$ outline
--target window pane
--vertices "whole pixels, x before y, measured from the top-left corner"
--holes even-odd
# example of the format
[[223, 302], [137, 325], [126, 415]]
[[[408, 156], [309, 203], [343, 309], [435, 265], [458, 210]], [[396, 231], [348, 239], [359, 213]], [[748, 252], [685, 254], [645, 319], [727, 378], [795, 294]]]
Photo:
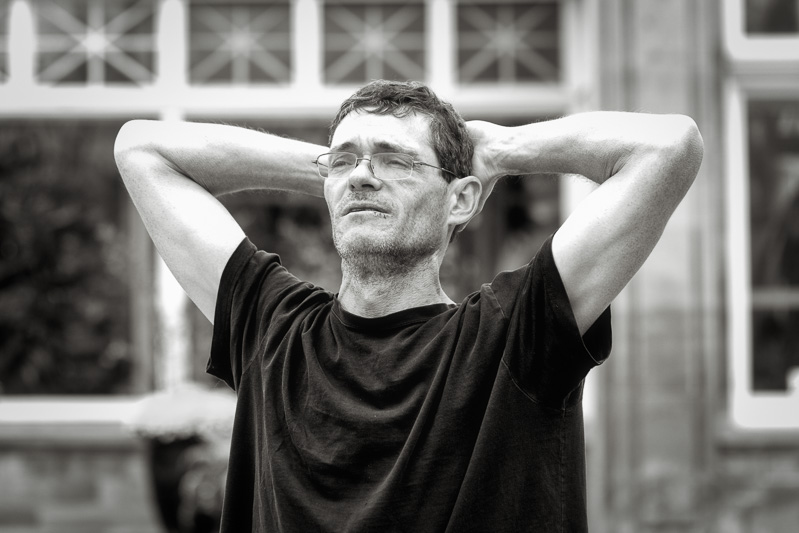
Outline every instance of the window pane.
[[338, 2], [324, 5], [324, 18], [325, 82], [330, 83], [364, 83], [373, 79], [420, 80], [424, 78], [425, 13], [423, 5], [380, 3], [372, 5]]
[[36, 0], [34, 4], [38, 31], [37, 52], [37, 77], [44, 82], [105, 84], [109, 83], [140, 84], [152, 81], [154, 74], [154, 15], [155, 1], [149, 0]]
[[195, 1], [190, 5], [190, 81], [195, 84], [221, 83], [228, 84], [273, 83], [288, 83], [291, 77], [291, 56], [290, 11], [287, 1], [270, 2], [251, 2]]
[[461, 83], [476, 83], [552, 82], [560, 80], [559, 13], [559, 3], [555, 0], [530, 4], [516, 3], [461, 3], [457, 9], [458, 47], [458, 76]]
[[748, 117], [749, 126], [751, 265], [753, 312], [753, 382], [755, 390], [772, 389], [786, 390], [789, 369], [799, 366], [799, 279], [799, 100], [754, 100], [749, 102]]
[[746, 0], [746, 34], [794, 34], [799, 33], [799, 3], [795, 0]]
[[752, 282], [754, 287], [785, 286], [799, 288], [799, 99], [782, 101], [756, 100], [749, 102], [749, 141], [752, 254]]
[[752, 315], [753, 321], [753, 336], [755, 340], [753, 363], [753, 379], [752, 386], [754, 391], [789, 391], [794, 387], [798, 386], [799, 382], [793, 383], [799, 375], [794, 372], [799, 371], [799, 308], [791, 310], [755, 310]]
[[113, 142], [121, 123], [77, 121], [5, 121], [0, 128], [0, 394], [111, 394], [131, 391], [134, 366], [130, 340], [130, 283], [133, 261], [128, 251], [127, 199], [113, 160]]

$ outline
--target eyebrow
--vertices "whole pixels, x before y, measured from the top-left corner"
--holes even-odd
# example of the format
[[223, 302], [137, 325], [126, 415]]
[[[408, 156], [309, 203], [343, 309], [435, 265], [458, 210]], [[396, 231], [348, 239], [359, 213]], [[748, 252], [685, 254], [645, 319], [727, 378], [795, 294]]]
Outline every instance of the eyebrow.
[[[406, 146], [389, 141], [381, 140], [373, 143], [375, 148], [380, 151], [395, 152], [407, 154], [413, 157], [417, 157], [419, 152]], [[358, 147], [355, 143], [348, 141], [341, 144], [330, 147], [331, 152], [348, 151], [356, 151]]]

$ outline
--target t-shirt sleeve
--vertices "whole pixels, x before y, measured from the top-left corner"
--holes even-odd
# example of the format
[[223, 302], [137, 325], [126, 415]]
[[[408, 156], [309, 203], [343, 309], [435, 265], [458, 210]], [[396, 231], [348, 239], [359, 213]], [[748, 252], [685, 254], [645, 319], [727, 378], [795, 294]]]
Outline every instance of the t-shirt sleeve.
[[558, 408], [569, 407], [580, 400], [583, 381], [589, 370], [605, 361], [610, 353], [612, 336], [611, 331], [610, 306], [605, 310], [584, 335], [580, 335], [566, 291], [553, 258], [550, 236], [527, 267], [498, 275], [492, 283], [492, 289], [509, 321], [507, 345], [503, 359], [520, 388], [535, 401]]
[[258, 250], [246, 236], [232, 255], [223, 271], [217, 296], [211, 352], [206, 371], [223, 380], [236, 391], [242, 375], [260, 352], [275, 316], [285, 316], [290, 312], [286, 308], [313, 289], [312, 285], [301, 281], [291, 274], [282, 266], [278, 255]]

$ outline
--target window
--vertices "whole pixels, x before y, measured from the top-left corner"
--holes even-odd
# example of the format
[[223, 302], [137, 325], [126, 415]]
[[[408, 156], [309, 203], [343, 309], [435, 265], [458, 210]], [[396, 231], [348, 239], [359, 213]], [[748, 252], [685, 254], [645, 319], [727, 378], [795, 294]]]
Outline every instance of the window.
[[136, 280], [142, 278], [131, 235], [132, 208], [116, 171], [112, 153], [113, 139], [121, 124], [115, 121], [5, 121], [0, 129], [2, 152], [0, 163], [0, 311], [0, 395], [125, 394], [143, 390], [146, 379], [141, 373], [142, 352], [148, 348], [135, 339], [147, 317], [134, 313]]
[[745, 31], [747, 35], [799, 34], [799, 4], [794, 0], [745, 0]]
[[799, 60], [799, 9], [795, 0], [723, 0], [724, 20], [724, 35], [728, 53], [739, 64], [743, 62], [795, 61]]
[[796, 2], [742, 0], [725, 3], [725, 35], [730, 66], [726, 84], [727, 222], [728, 280], [728, 343], [730, 356], [728, 396], [731, 423], [742, 430], [799, 428], [799, 223], [799, 97], [796, 90], [799, 70], [799, 25]]
[[557, 1], [530, 3], [460, 3], [457, 9], [458, 41], [458, 75], [460, 83], [479, 83], [556, 82], [560, 80], [559, 5]]
[[727, 140], [729, 187], [727, 193], [729, 344], [731, 358], [729, 395], [732, 421], [742, 428], [766, 428], [799, 427], [799, 336], [799, 225], [799, 100], [792, 89], [776, 86], [767, 90], [730, 81], [727, 90], [728, 122]]
[[501, 2], [459, 0], [141, 0], [0, 0], [0, 60], [0, 82], [7, 91], [0, 95], [0, 113], [35, 114], [45, 109], [106, 116], [157, 114], [167, 108], [178, 114], [185, 113], [249, 116], [328, 117], [353, 88], [376, 78], [425, 81], [464, 113], [484, 113], [516, 116], [519, 109], [535, 115], [559, 114], [568, 108], [577, 94], [588, 94], [586, 63], [592, 55], [587, 45], [585, 10], [580, 2], [505, 0]]
[[326, 83], [337, 84], [343, 83], [362, 84], [374, 79], [425, 80], [425, 7], [418, 3], [377, 3], [373, 4], [330, 2], [324, 6], [324, 78]]
[[752, 388], [755, 392], [764, 391], [779, 392], [799, 396], [799, 98], [791, 100], [750, 99], [747, 106], [747, 120], [749, 161], [752, 309]]
[[290, 11], [288, 2], [230, 2], [193, 0], [190, 7], [190, 81], [194, 84], [222, 83], [239, 85], [265, 83], [288, 83], [291, 78], [291, 58]]
[[34, 4], [37, 21], [38, 35], [37, 77], [41, 82], [56, 84], [74, 83], [89, 84], [145, 84], [153, 80], [155, 51], [154, 32], [154, 12], [155, 4], [152, 0], [38, 0]]
[[[586, 54], [576, 53], [588, 23], [581, 2], [485, 0], [0, 0], [0, 135], [10, 139], [28, 130], [32, 138], [54, 144], [54, 150], [40, 150], [24, 172], [13, 178], [21, 186], [0, 194], [2, 225], [0, 275], [7, 277], [21, 247], [11, 242], [23, 228], [42, 239], [47, 226], [29, 224], [20, 213], [39, 195], [52, 204], [60, 201], [88, 229], [57, 244], [60, 248], [85, 252], [51, 256], [51, 265], [26, 270], [44, 284], [59, 269], [94, 273], [74, 281], [73, 290], [94, 302], [82, 308], [66, 297], [63, 317], [21, 313], [24, 294], [10, 296], [0, 289], [0, 380], [7, 384], [0, 407], [0, 433], [19, 422], [60, 433], [63, 423], [99, 422], [114, 429], [137, 394], [204, 377], [209, 332], [205, 318], [185, 310], [194, 308], [157, 258], [117, 176], [110, 149], [123, 117], [174, 119], [197, 117], [255, 126], [304, 138], [303, 128], [322, 131], [351, 89], [376, 77], [425, 81], [468, 118], [518, 119], [521, 108], [528, 117], [560, 115], [570, 110], [586, 89]], [[554, 182], [522, 179], [497, 189], [493, 210], [509, 207], [510, 215], [485, 216], [482, 230], [476, 220], [457, 241], [450, 270], [454, 272], [458, 257], [479, 257], [480, 263], [443, 281], [454, 298], [485, 280], [484, 273], [501, 264], [513, 265], [528, 247], [503, 248], [490, 235], [502, 225], [532, 244], [540, 235], [539, 228], [557, 219], [553, 198], [561, 194]], [[244, 226], [264, 229], [260, 246], [269, 247], [274, 241], [305, 240], [329, 234], [308, 204], [276, 195], [274, 199], [231, 197], [229, 205]], [[300, 275], [335, 289], [329, 243], [314, 243], [314, 256], [291, 259], [298, 249], [282, 253]], [[22, 324], [46, 341], [47, 331], [56, 331], [43, 355], [25, 358], [9, 330]], [[22, 197], [22, 191], [44, 179], [44, 169], [62, 177]], [[76, 354], [70, 368], [58, 376], [51, 362]], [[537, 207], [510, 204], [531, 193]], [[0, 159], [0, 175], [7, 179], [9, 159]], [[91, 255], [99, 259], [95, 264], [68, 260]], [[69, 313], [82, 317], [80, 327], [72, 328]], [[54, 217], [61, 211], [44, 209], [40, 216]], [[475, 253], [492, 246], [497, 255]]]

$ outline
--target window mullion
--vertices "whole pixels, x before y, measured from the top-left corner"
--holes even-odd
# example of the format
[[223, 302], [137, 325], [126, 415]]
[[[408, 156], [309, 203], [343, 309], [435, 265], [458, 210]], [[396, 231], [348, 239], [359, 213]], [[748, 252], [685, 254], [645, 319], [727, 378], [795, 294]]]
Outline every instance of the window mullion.
[[10, 11], [8, 23], [8, 81], [10, 85], [21, 87], [29, 87], [35, 84], [36, 33], [32, 7], [30, 0], [12, 0], [9, 6]]
[[321, 87], [321, 36], [323, 31], [321, 20], [321, 9], [320, 0], [295, 0], [292, 4], [291, 22], [292, 28], [292, 60], [294, 71], [293, 87], [304, 91], [318, 91]]
[[[154, 273], [154, 300], [157, 338], [154, 348], [154, 381], [157, 390], [174, 390], [191, 379], [192, 358], [191, 360], [191, 334], [189, 310], [190, 302], [185, 292], [159, 254], [155, 254]], [[165, 120], [181, 120], [185, 118], [184, 111], [178, 107], [167, 107], [162, 109], [160, 119]]]
[[190, 334], [188, 310], [188, 299], [184, 291], [160, 256], [156, 254], [155, 273], [155, 304], [158, 335], [155, 348], [155, 376], [156, 390], [172, 390], [189, 381], [191, 374], [190, 351]]
[[426, 5], [426, 59], [427, 71], [426, 75], [430, 85], [443, 94], [451, 94], [455, 86], [454, 53], [456, 48], [454, 20], [455, 14], [455, 4], [449, 0], [429, 0]]
[[162, 0], [158, 8], [155, 33], [157, 56], [157, 73], [156, 84], [167, 90], [173, 90], [185, 88], [187, 84], [188, 33], [187, 28], [187, 0]]

